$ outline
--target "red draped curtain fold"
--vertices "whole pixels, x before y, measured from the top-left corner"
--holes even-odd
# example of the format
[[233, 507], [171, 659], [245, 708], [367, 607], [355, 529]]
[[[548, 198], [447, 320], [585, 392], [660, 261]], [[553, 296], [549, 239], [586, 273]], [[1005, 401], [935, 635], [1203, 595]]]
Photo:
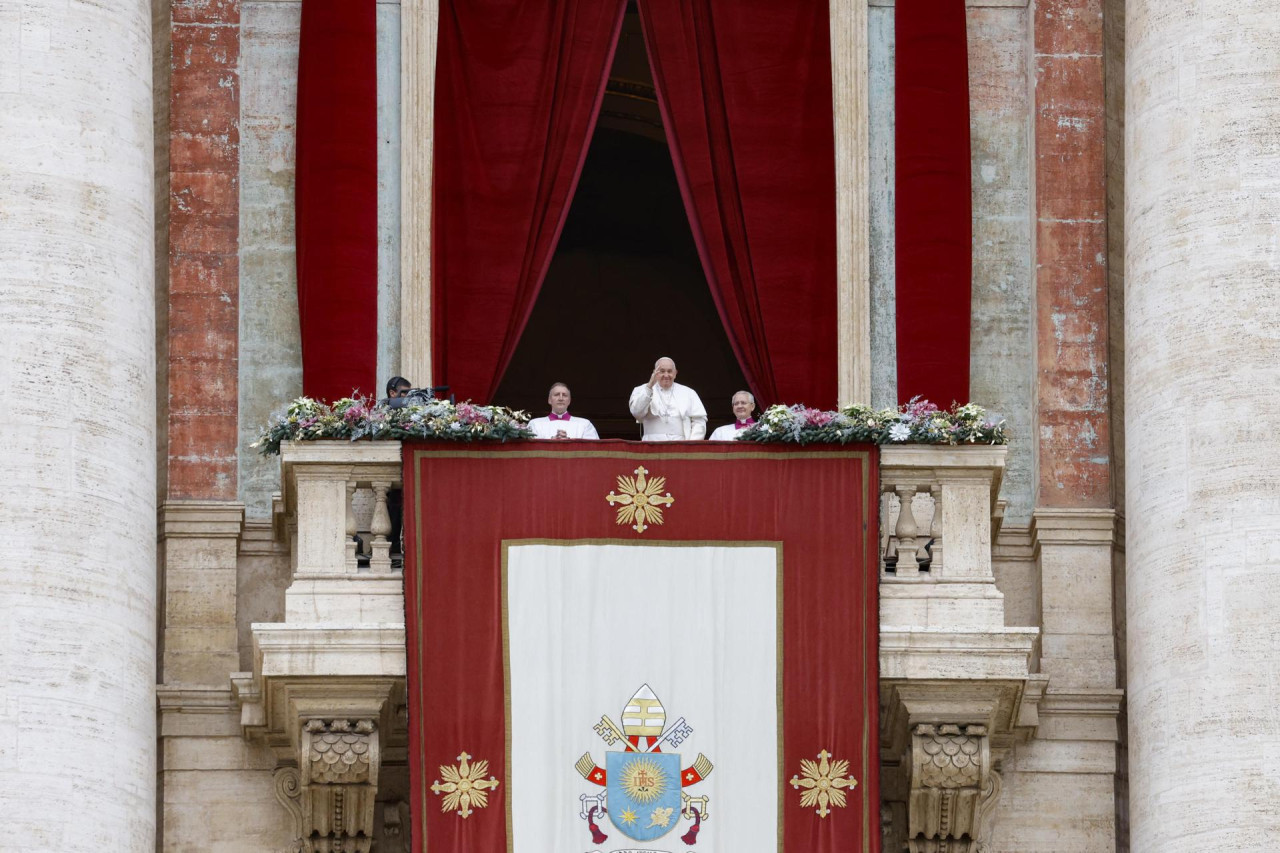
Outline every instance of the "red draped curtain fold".
[[298, 80], [295, 211], [297, 287], [305, 395], [330, 400], [346, 396], [357, 390], [370, 395], [377, 391], [377, 173], [376, 4], [331, 0], [308, 0], [302, 11]]
[[795, 402], [827, 407], [837, 404], [836, 252], [834, 142], [828, 1], [820, 0], [639, 0], [651, 65], [677, 175], [703, 266], [725, 329], [747, 379], [760, 403]]
[[440, 8], [435, 109], [433, 231], [434, 274], [432, 335], [434, 383], [449, 385], [458, 398], [491, 399], [515, 350], [551, 261], [578, 179], [599, 108], [625, 8], [625, 0], [444, 0]]
[[972, 242], [970, 136], [965, 3], [899, 2], [895, 19], [895, 229], [898, 395], [903, 402], [918, 394], [944, 407], [953, 402], [967, 402], [969, 394]]

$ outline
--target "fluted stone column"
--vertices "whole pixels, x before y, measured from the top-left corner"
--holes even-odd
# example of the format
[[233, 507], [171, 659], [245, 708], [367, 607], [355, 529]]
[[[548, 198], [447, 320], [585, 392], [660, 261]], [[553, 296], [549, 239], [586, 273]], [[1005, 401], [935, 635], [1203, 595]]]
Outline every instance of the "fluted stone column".
[[146, 0], [46, 3], [0, 0], [0, 625], [0, 848], [18, 850], [153, 851], [155, 830], [155, 413], [151, 4]]
[[1280, 828], [1280, 771], [1275, 689], [1280, 669], [1280, 395], [1280, 0], [1129, 0], [1126, 17], [1126, 410], [1130, 801], [1133, 851], [1256, 851], [1271, 847]]

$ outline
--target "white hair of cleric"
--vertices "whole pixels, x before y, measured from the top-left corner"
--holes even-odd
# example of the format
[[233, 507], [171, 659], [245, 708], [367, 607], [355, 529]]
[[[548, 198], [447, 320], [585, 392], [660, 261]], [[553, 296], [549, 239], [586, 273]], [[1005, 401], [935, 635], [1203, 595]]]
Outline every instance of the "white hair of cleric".
[[733, 394], [731, 398], [731, 404], [740, 395], [745, 395], [753, 406], [755, 405], [755, 399], [753, 394], [749, 391], [741, 390]]

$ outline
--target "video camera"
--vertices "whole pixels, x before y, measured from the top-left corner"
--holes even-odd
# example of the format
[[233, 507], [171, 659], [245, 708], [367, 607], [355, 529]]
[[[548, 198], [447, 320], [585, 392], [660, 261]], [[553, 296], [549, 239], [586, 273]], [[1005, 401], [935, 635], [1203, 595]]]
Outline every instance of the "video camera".
[[[449, 392], [450, 388], [446, 385], [411, 389], [399, 397], [389, 398], [385, 401], [388, 408], [401, 408], [413, 405], [424, 405], [433, 401], [445, 399], [445, 395]], [[454, 402], [452, 395], [448, 395], [448, 401]]]

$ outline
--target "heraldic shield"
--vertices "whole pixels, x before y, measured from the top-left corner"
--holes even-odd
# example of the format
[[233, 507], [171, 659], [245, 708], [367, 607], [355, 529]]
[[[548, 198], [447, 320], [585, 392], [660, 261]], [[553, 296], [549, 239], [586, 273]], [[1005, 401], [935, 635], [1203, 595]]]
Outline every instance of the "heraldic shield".
[[623, 834], [636, 841], [651, 841], [661, 837], [677, 826], [681, 804], [680, 755], [671, 753], [607, 752], [607, 783], [608, 813], [612, 822]]

